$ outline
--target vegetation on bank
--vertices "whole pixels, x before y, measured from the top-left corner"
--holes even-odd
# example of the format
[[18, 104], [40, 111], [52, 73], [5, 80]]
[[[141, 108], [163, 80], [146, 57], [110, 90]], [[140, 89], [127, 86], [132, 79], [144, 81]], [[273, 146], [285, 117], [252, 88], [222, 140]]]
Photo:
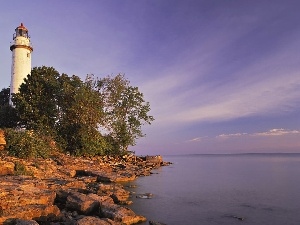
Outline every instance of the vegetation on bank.
[[136, 87], [131, 86], [129, 81], [122, 74], [100, 78], [96, 78], [92, 75], [88, 75], [84, 81], [74, 75], [61, 74], [52, 67], [34, 67], [21, 86], [18, 93], [12, 96], [13, 107], [9, 105], [9, 88], [4, 88], [0, 93], [0, 127], [4, 130], [7, 144], [5, 149], [12, 155], [23, 158], [38, 157], [46, 158], [54, 151], [60, 150], [75, 155], [119, 155], [127, 153], [128, 146], [135, 145], [137, 139], [144, 136], [141, 127], [146, 124], [150, 124], [155, 119], [148, 114], [150, 110], [150, 104], [144, 100], [143, 95]]

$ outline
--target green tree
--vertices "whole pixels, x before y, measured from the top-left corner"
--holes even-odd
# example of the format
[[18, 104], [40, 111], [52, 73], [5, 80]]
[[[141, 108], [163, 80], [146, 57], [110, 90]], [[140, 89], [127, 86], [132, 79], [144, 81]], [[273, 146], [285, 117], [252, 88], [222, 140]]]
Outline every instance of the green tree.
[[60, 74], [52, 67], [44, 67], [37, 67], [33, 68], [31, 72], [20, 86], [19, 92], [13, 95], [12, 100], [20, 118], [20, 126], [30, 130], [38, 130], [43, 133], [47, 135], [53, 135], [56, 122], [57, 122], [59, 113], [57, 103], [57, 96], [61, 90], [60, 89], [60, 85], [58, 81]]
[[122, 75], [120, 74], [114, 77], [108, 76], [98, 80], [97, 87], [103, 101], [104, 119], [102, 124], [108, 133], [113, 138], [109, 140], [111, 141], [113, 146], [117, 146], [122, 151], [127, 151], [128, 145], [135, 145], [138, 138], [145, 136], [141, 130], [142, 125], [149, 124], [154, 120], [153, 116], [149, 116], [150, 107], [149, 102], [145, 102], [143, 95], [138, 89], [137, 87], [130, 86], [130, 82]]
[[106, 148], [106, 146], [104, 138], [98, 130], [98, 125], [102, 119], [102, 104], [99, 93], [93, 89], [94, 83], [92, 77], [87, 77], [84, 83], [79, 77], [75, 76], [70, 77], [63, 75], [59, 78], [61, 85], [61, 93], [58, 100], [60, 111], [60, 118], [57, 127], [60, 136], [66, 141], [67, 151], [80, 155], [84, 154], [89, 155], [99, 154], [104, 155]]
[[132, 87], [127, 79], [122, 75], [118, 75], [114, 77], [109, 76], [101, 79], [96, 79], [92, 76], [87, 76], [84, 82], [76, 75], [70, 77], [66, 74], [59, 74], [53, 67], [34, 67], [31, 72], [20, 87], [19, 93], [13, 95], [12, 99], [16, 113], [19, 119], [17, 124], [21, 127], [43, 136], [43, 139], [55, 140], [63, 149], [77, 155], [87, 155], [120, 154], [126, 151], [129, 145], [134, 145], [137, 138], [143, 137], [141, 126], [145, 124], [149, 124], [153, 121], [153, 117], [148, 115], [150, 108], [149, 103], [144, 101], [143, 94], [139, 91], [137, 87]]
[[3, 88], [0, 93], [0, 128], [12, 128], [17, 127], [19, 119], [17, 116], [17, 114], [15, 108], [9, 105], [10, 92], [10, 88]]
[[10, 92], [10, 88], [3, 88], [0, 93], [0, 106], [8, 105], [9, 104]]

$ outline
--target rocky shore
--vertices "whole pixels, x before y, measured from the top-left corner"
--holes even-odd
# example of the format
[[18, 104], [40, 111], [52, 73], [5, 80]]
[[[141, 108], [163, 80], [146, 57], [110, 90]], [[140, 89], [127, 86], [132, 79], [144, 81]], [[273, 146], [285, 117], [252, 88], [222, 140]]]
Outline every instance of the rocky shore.
[[140, 176], [146, 176], [150, 175], [152, 170], [161, 166], [169, 164], [164, 162], [161, 156], [156, 156], [138, 157], [132, 154], [121, 157], [75, 157], [58, 153], [47, 159], [38, 159], [26, 160], [12, 157], [2, 154], [0, 158], [0, 224], [35, 225], [33, 224], [66, 225], [126, 225], [139, 223], [148, 220], [143, 216], [137, 215], [125, 205], [131, 204], [130, 198], [130, 192], [125, 189], [121, 182], [132, 181]]

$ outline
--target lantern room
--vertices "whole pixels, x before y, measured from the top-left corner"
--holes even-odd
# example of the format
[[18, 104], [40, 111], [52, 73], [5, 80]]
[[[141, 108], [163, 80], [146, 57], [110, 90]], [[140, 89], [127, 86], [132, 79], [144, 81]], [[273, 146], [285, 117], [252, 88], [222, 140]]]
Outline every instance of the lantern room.
[[13, 36], [13, 40], [17, 37], [21, 37], [30, 38], [28, 34], [28, 30], [23, 24], [22, 22], [21, 25], [16, 28], [15, 31], [14, 35]]

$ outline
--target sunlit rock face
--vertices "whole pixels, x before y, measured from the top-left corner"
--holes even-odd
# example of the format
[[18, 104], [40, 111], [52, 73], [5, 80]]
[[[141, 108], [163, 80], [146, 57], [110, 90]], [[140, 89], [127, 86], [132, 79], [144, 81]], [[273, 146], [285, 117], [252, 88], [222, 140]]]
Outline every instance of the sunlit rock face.
[[147, 219], [143, 216], [137, 215], [130, 209], [124, 206], [133, 203], [129, 200], [130, 192], [124, 189], [123, 185], [118, 181], [130, 181], [134, 179], [138, 176], [150, 175], [150, 171], [157, 166], [155, 163], [148, 164], [144, 158], [132, 156], [120, 157], [75, 157], [57, 153], [46, 159], [22, 159], [2, 154], [0, 160], [0, 224], [6, 223], [21, 224], [36, 224], [35, 221], [41, 224], [46, 221], [49, 222], [71, 224], [109, 224], [114, 225], [127, 224], [125, 225], [134, 224]]

